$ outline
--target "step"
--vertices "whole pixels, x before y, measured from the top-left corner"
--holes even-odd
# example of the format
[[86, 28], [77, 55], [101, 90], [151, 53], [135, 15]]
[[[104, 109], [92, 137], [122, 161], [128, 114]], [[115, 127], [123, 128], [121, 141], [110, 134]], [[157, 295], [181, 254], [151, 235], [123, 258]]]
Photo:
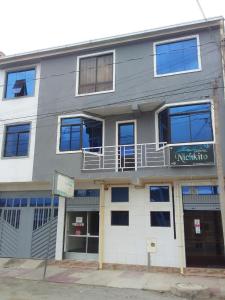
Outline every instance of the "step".
[[184, 275], [191, 276], [197, 276], [212, 277], [225, 278], [225, 268], [185, 268], [184, 271]]
[[56, 265], [63, 268], [63, 267], [68, 268], [76, 268], [88, 270], [89, 269], [94, 270], [98, 270], [98, 262], [94, 261], [86, 261], [74, 260], [70, 260], [64, 259], [66, 260], [58, 261], [52, 261], [48, 264], [51, 265]]

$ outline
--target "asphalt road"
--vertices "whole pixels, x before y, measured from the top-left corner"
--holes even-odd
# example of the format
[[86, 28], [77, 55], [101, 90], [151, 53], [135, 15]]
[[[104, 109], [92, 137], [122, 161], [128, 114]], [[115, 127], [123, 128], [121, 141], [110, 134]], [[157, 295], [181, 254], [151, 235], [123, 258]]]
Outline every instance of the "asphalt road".
[[113, 299], [120, 300], [126, 300], [130, 299], [139, 300], [167, 300], [182, 299], [167, 294], [163, 294], [147, 291], [132, 289], [106, 288], [108, 287], [98, 287], [83, 285], [68, 284], [26, 280], [17, 279], [1, 278], [0, 285], [0, 300], [68, 300], [66, 299], [75, 300], [105, 300], [105, 299], [109, 300]]

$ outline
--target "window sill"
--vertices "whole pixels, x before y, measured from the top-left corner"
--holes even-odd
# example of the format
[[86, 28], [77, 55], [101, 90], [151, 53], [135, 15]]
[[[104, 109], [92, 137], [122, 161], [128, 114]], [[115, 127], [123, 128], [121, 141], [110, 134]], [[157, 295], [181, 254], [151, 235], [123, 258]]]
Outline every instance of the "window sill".
[[82, 150], [78, 150], [74, 151], [57, 151], [56, 154], [71, 154], [82, 153]]
[[1, 159], [2, 160], [19, 159], [26, 159], [27, 157], [27, 159], [31, 157], [27, 155], [28, 156], [12, 156], [8, 157], [2, 156]]
[[81, 94], [76, 93], [75, 97], [81, 97], [86, 96], [97, 95], [102, 94], [111, 93], [115, 92], [115, 89], [112, 90], [102, 91], [89, 93]]
[[154, 76], [155, 78], [162, 77], [177, 75], [182, 74], [193, 73], [202, 71], [202, 69], [200, 68], [198, 69], [188, 70], [186, 71], [174, 72], [163, 74], [156, 74], [155, 72]]
[[4, 102], [11, 101], [22, 100], [31, 99], [37, 97], [34, 95], [30, 96], [24, 96], [12, 98], [2, 98], [3, 103]]

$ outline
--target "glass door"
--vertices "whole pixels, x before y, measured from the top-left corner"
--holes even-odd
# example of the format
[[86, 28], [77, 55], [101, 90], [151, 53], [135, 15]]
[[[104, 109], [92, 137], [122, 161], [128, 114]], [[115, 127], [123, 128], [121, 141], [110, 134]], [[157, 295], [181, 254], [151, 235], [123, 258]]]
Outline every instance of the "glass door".
[[118, 170], [121, 171], [127, 170], [131, 170], [135, 168], [135, 160], [136, 162], [135, 155], [135, 123], [133, 122], [128, 122], [126, 123], [118, 123], [118, 153], [117, 157], [118, 161]]
[[67, 215], [66, 241], [66, 252], [81, 253], [87, 254], [90, 253], [98, 253], [99, 229], [99, 212], [68, 212]]

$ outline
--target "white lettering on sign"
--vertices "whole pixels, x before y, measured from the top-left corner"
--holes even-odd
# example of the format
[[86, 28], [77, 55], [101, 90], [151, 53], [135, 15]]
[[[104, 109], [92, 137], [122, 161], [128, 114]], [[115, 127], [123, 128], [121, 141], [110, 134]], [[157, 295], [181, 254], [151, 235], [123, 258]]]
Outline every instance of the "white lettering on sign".
[[201, 230], [200, 219], [194, 219], [194, 223], [195, 231], [196, 234], [201, 234]]

